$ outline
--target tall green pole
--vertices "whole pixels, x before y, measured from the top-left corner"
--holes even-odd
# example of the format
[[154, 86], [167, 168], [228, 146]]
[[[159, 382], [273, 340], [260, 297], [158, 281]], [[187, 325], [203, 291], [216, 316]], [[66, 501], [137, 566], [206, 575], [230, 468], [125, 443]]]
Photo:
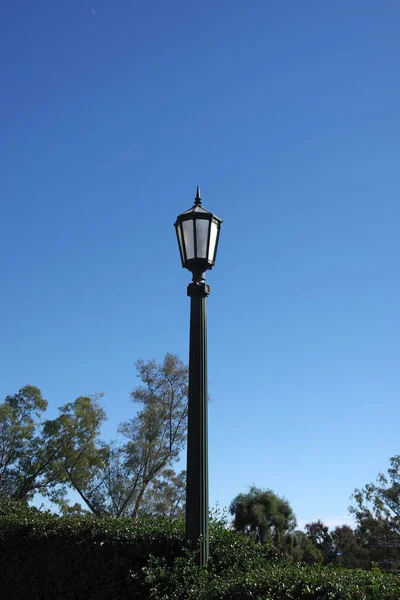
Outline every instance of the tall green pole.
[[202, 566], [207, 563], [209, 555], [208, 506], [208, 418], [207, 345], [206, 299], [210, 292], [210, 287], [206, 284], [203, 274], [193, 274], [193, 281], [188, 287], [187, 292], [191, 300], [190, 335], [188, 412], [187, 476], [186, 495], [186, 538], [193, 549], [198, 548], [197, 557], [198, 564]]

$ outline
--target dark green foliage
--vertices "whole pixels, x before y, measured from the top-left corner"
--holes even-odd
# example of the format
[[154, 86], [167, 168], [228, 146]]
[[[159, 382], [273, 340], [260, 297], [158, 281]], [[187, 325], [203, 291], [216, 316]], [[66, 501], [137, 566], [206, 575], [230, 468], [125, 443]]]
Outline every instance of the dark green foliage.
[[193, 557], [177, 558], [172, 566], [167, 566], [165, 559], [152, 559], [146, 571], [146, 581], [149, 587], [144, 598], [155, 600], [368, 600], [400, 600], [400, 580], [393, 576], [383, 575], [379, 572], [370, 572], [359, 570], [334, 569], [326, 567], [277, 564], [265, 562], [261, 565], [248, 562], [245, 567], [238, 562], [236, 566], [218, 572], [210, 568], [201, 570], [195, 566]]
[[286, 536], [286, 540], [285, 549], [292, 561], [292, 562], [297, 563], [301, 562], [309, 565], [316, 564], [322, 564], [324, 559], [323, 554], [319, 548], [310, 540], [306, 533], [300, 531], [296, 531], [292, 534]]
[[283, 539], [286, 533], [293, 531], [296, 525], [296, 519], [288, 501], [278, 496], [271, 490], [265, 490], [252, 486], [247, 494], [242, 493], [235, 497], [230, 506], [230, 512], [233, 516], [233, 526], [235, 530], [254, 537], [258, 541], [262, 543], [271, 540], [278, 544], [283, 542]]
[[332, 536], [329, 531], [328, 527], [323, 524], [320, 520], [315, 522], [307, 523], [305, 526], [306, 533], [309, 539], [322, 554], [323, 558], [323, 564], [329, 564], [336, 558], [336, 549], [333, 543]]
[[133, 520], [129, 518], [60, 517], [5, 500], [0, 502], [0, 599], [48, 599], [55, 598], [65, 600], [83, 598], [104, 599], [143, 598], [143, 568], [147, 565], [150, 553], [157, 557], [162, 556], [171, 559], [183, 554], [183, 523], [162, 518]]
[[370, 569], [373, 557], [373, 548], [369, 547], [365, 542], [362, 537], [359, 530], [354, 530], [346, 525], [338, 526], [332, 531], [332, 540], [336, 550], [335, 563], [336, 565], [348, 568], [361, 568]]
[[164, 519], [147, 519], [76, 517], [59, 517], [0, 498], [0, 596], [2, 600], [71, 599], [123, 600], [127, 599], [179, 600], [398, 600], [400, 596], [400, 580], [394, 576], [372, 572], [290, 564], [285, 556], [271, 544], [255, 544], [252, 539], [228, 529], [224, 522], [211, 521], [210, 542], [211, 559], [207, 568], [201, 569], [195, 565], [194, 556], [185, 549], [183, 541], [183, 522]]

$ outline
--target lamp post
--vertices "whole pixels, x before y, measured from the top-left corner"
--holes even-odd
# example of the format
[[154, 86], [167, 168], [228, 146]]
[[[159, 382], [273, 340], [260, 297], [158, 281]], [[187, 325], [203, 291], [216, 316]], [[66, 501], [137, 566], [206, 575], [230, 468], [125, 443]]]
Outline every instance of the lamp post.
[[207, 564], [209, 551], [208, 526], [208, 427], [207, 346], [206, 299], [210, 292], [210, 286], [205, 283], [205, 272], [213, 267], [215, 263], [222, 220], [204, 208], [201, 201], [199, 188], [198, 186], [195, 201], [192, 208], [178, 216], [175, 224], [182, 266], [192, 272], [192, 283], [188, 285], [187, 293], [191, 300], [189, 364], [188, 423], [186, 503], [186, 539], [194, 550], [200, 542], [197, 560], [200, 566]]

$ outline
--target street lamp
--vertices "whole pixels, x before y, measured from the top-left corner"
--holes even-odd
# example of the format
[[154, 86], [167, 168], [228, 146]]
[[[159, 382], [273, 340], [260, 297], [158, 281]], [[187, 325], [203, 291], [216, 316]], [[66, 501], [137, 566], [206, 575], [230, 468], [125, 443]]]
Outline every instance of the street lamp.
[[200, 543], [197, 559], [200, 566], [207, 564], [209, 551], [208, 528], [208, 428], [207, 409], [208, 397], [207, 374], [207, 338], [206, 315], [206, 299], [210, 292], [210, 286], [205, 283], [205, 272], [213, 267], [215, 263], [222, 220], [207, 210], [202, 205], [198, 186], [195, 201], [192, 208], [178, 216], [175, 224], [182, 266], [192, 272], [193, 278], [187, 289], [187, 293], [191, 300], [189, 370], [188, 421], [186, 504], [186, 538], [193, 549]]

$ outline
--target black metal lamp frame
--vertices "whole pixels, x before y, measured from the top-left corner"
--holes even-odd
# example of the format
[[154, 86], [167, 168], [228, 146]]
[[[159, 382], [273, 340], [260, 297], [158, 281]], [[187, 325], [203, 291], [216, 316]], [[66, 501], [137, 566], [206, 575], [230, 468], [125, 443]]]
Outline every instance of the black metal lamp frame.
[[[189, 366], [188, 425], [187, 460], [186, 509], [186, 538], [192, 548], [197, 550], [197, 562], [201, 567], [208, 562], [209, 552], [208, 509], [208, 397], [207, 368], [207, 326], [206, 299], [210, 292], [210, 287], [205, 281], [205, 271], [211, 269], [215, 263], [222, 220], [202, 207], [199, 188], [198, 186], [194, 206], [190, 210], [178, 216], [175, 224], [182, 265], [192, 272], [193, 278], [186, 291], [191, 300]], [[208, 219], [208, 232], [205, 256], [199, 258], [197, 244], [197, 221]], [[193, 220], [193, 238], [194, 258], [188, 258], [183, 229], [183, 222]], [[214, 252], [210, 258], [211, 228], [213, 222], [217, 228]]]

